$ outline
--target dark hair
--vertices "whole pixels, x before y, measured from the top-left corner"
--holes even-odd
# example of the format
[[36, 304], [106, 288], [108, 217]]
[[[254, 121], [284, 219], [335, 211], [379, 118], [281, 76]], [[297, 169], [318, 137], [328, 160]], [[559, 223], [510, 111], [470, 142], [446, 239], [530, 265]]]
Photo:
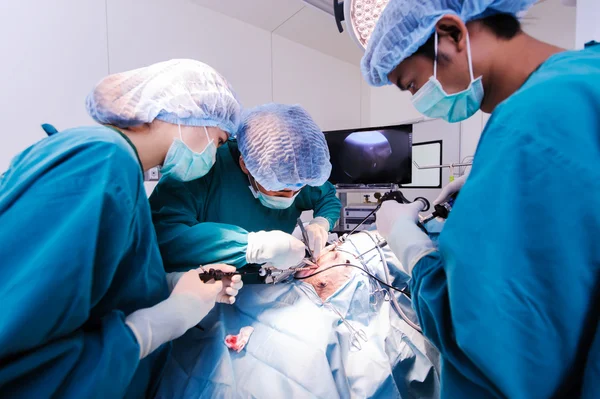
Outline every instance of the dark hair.
[[[517, 34], [521, 32], [521, 26], [519, 20], [514, 16], [510, 14], [504, 14], [496, 14], [477, 20], [484, 24], [489, 29], [499, 38], [507, 40], [514, 38]], [[434, 44], [435, 36], [433, 33], [425, 44], [420, 47], [415, 53], [423, 55], [433, 60], [435, 56]]]

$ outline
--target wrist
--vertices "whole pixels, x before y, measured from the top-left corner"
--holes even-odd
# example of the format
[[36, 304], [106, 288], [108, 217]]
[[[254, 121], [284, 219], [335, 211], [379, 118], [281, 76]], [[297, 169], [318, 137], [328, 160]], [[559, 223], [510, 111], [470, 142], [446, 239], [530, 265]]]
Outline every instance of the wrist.
[[174, 287], [185, 272], [170, 272], [172, 273], [167, 273], [166, 277], [168, 286], [169, 292], [172, 292]]
[[413, 221], [406, 218], [400, 218], [394, 224], [388, 238], [388, 242], [392, 251], [398, 258], [407, 274], [412, 275], [412, 271], [416, 263], [424, 256], [436, 250], [434, 245], [429, 236], [422, 231]]
[[260, 244], [259, 244], [262, 231], [258, 232], [249, 232], [248, 235], [246, 253], [246, 263], [251, 264], [264, 263], [259, 259], [260, 251]]
[[329, 221], [326, 218], [318, 216], [313, 219], [312, 220], [309, 224], [311, 225], [315, 224], [321, 227], [327, 232], [329, 232], [331, 228]]

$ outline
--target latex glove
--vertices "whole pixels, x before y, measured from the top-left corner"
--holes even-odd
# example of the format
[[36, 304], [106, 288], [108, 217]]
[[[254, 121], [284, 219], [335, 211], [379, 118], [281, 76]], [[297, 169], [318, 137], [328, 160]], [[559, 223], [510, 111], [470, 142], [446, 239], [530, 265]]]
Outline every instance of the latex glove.
[[272, 231], [266, 231], [252, 232], [248, 234], [248, 243], [246, 253], [246, 259], [247, 263], [254, 263], [258, 264], [269, 263], [274, 267], [280, 269], [287, 269], [299, 264], [305, 256], [305, 247], [304, 243], [291, 235], [281, 231], [276, 230]]
[[306, 230], [308, 237], [308, 247], [312, 250], [314, 258], [318, 259], [323, 249], [327, 243], [328, 234], [330, 226], [328, 220], [322, 217], [317, 217], [312, 220], [306, 228]]
[[383, 202], [379, 210], [376, 214], [376, 226], [380, 235], [387, 239], [392, 231], [394, 225], [398, 219], [405, 219], [410, 221], [416, 225], [419, 213], [423, 208], [423, 204], [419, 201], [408, 204], [401, 204], [392, 200]]
[[427, 235], [416, 225], [419, 213], [424, 205], [419, 201], [409, 204], [401, 204], [395, 201], [385, 201], [376, 215], [376, 224], [379, 234], [386, 239], [390, 248], [400, 261], [405, 272], [410, 275], [416, 263], [424, 256], [436, 250], [433, 243]]
[[186, 272], [170, 272], [172, 273], [167, 273], [166, 277], [169, 291], [171, 293], [179, 280]]
[[[241, 275], [234, 275], [230, 277], [228, 276], [222, 279], [223, 288], [219, 294], [217, 295], [216, 302], [227, 304], [231, 304], [235, 303], [236, 297], [239, 291], [243, 286], [242, 278]], [[201, 274], [211, 269], [215, 269], [230, 273], [238, 270], [233, 266], [222, 264], [213, 264], [209, 265], [206, 265], [197, 269]]]
[[433, 205], [437, 205], [448, 201], [452, 195], [460, 191], [467, 179], [469, 172], [467, 172], [461, 176], [448, 184], [443, 188], [438, 197], [434, 200]]
[[150, 308], [138, 310], [126, 317], [126, 323], [132, 331], [140, 347], [140, 359], [145, 357], [163, 344], [182, 336], [187, 330], [200, 322], [214, 306], [218, 295], [223, 289], [222, 281], [203, 283], [199, 278], [198, 270], [191, 270], [181, 275], [170, 296], [165, 300]]

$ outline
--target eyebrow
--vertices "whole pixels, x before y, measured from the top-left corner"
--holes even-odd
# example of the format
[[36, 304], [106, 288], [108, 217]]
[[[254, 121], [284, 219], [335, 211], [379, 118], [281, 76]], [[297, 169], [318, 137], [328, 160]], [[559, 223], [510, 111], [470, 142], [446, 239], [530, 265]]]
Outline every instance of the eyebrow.
[[401, 78], [398, 78], [396, 82], [396, 86], [402, 91], [407, 91], [408, 89], [402, 85], [401, 80]]

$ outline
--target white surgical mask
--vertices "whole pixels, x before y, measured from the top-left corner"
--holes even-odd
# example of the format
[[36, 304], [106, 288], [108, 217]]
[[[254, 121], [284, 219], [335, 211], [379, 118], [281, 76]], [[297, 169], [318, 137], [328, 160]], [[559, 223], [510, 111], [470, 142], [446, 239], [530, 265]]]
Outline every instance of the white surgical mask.
[[182, 137], [181, 126], [178, 125], [180, 138], [175, 138], [168, 151], [165, 160], [161, 169], [161, 174], [171, 176], [177, 180], [182, 181], [189, 181], [197, 179], [207, 174], [215, 163], [217, 150], [214, 140], [210, 140], [206, 126], [204, 128], [208, 143], [204, 150], [200, 153], [193, 152], [183, 141]]
[[254, 197], [258, 199], [263, 206], [273, 209], [286, 209], [291, 207], [299, 193], [299, 191], [291, 197], [278, 197], [266, 195], [256, 188], [253, 187], [252, 180], [248, 177], [250, 184], [249, 188], [251, 191]]
[[412, 98], [412, 103], [419, 112], [428, 117], [433, 118], [441, 118], [451, 123], [458, 122], [467, 119], [477, 112], [480, 108], [484, 93], [481, 77], [474, 79], [471, 55], [471, 50], [468, 32], [466, 37], [469, 68], [471, 82], [467, 88], [460, 92], [447, 95], [437, 77], [438, 41], [437, 30], [435, 33], [435, 47], [434, 74], [428, 81]]

